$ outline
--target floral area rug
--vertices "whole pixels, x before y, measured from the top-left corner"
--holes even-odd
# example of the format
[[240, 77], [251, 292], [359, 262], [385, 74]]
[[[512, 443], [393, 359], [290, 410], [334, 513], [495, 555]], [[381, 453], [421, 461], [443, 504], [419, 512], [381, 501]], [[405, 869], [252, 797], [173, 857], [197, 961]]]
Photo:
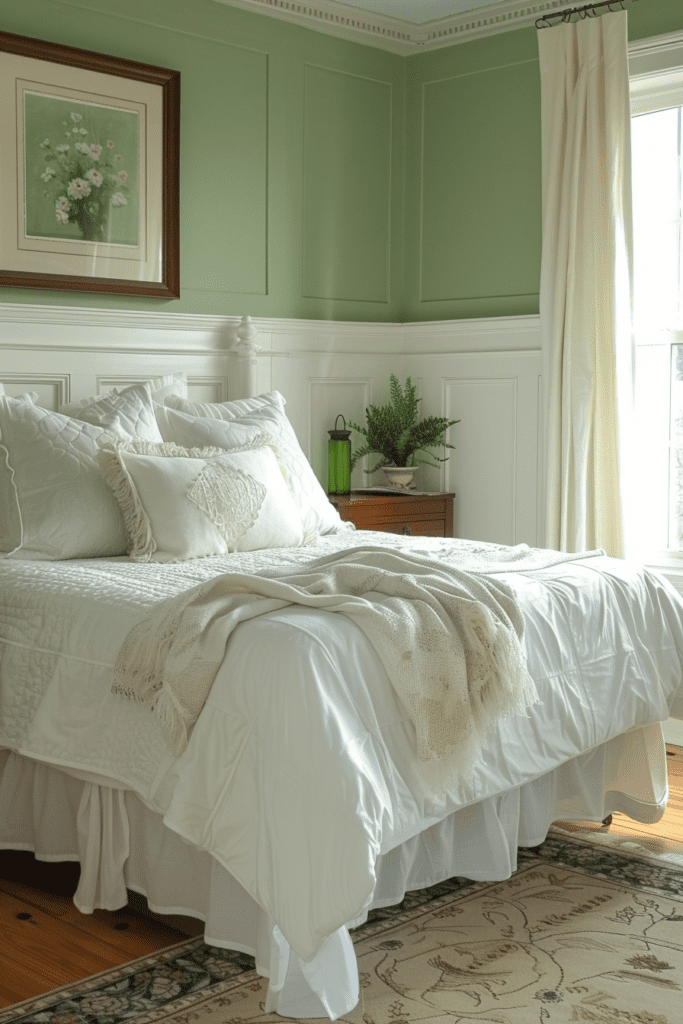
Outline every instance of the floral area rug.
[[[563, 837], [555, 830], [538, 851], [520, 851], [518, 872], [502, 883], [473, 883], [456, 879], [407, 895], [401, 905], [372, 912], [368, 921], [353, 932], [362, 987], [360, 1004], [343, 1019], [355, 1024], [559, 1024], [570, 1021], [597, 1024], [679, 1024], [683, 1019], [683, 869], [649, 861], [602, 846]], [[256, 974], [250, 956], [208, 947], [199, 939], [190, 939], [172, 948], [0, 1011], [0, 1024], [278, 1024], [284, 1018], [264, 1012], [267, 982]]]

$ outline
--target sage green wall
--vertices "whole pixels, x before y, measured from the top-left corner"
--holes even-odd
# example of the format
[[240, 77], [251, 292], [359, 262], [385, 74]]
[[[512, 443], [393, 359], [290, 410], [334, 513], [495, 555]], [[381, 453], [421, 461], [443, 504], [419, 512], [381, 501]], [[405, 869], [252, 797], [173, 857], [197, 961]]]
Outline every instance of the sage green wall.
[[[406, 175], [406, 283], [402, 318], [411, 321], [537, 313], [541, 250], [541, 164], [540, 85], [537, 31], [532, 27], [494, 35], [408, 57]], [[629, 36], [632, 40], [672, 32], [683, 27], [683, 0], [641, 0], [628, 6]]]
[[403, 277], [403, 176], [406, 58], [208, 0], [0, 0], [0, 29], [176, 69], [181, 73], [181, 299], [168, 301], [29, 289], [0, 289], [0, 301], [147, 309], [196, 313], [391, 321], [399, 318]]
[[[181, 176], [181, 299], [173, 301], [0, 288], [0, 301], [323, 319], [406, 321], [537, 313], [541, 236], [540, 91], [536, 29], [520, 29], [406, 57], [207, 0], [0, 0], [0, 29], [179, 69], [182, 75]], [[667, 33], [683, 28], [683, 0], [641, 0], [628, 6], [631, 39]]]

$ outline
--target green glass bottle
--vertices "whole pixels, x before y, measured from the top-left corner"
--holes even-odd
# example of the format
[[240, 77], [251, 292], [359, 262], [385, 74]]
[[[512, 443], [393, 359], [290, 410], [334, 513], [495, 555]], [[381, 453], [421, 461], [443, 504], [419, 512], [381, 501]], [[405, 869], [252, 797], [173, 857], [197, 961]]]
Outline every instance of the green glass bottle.
[[[335, 420], [335, 428], [328, 431], [330, 438], [328, 445], [328, 494], [345, 494], [350, 492], [351, 462], [351, 453], [350, 430], [346, 430], [345, 418], [340, 413]], [[337, 424], [340, 417], [343, 422], [344, 429], [337, 429]]]

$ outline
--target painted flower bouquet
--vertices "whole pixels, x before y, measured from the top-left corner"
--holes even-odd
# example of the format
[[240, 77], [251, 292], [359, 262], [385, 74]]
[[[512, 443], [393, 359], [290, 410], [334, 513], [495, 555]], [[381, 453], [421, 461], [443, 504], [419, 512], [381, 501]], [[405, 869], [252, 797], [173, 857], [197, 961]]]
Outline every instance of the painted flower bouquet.
[[107, 227], [111, 208], [126, 205], [128, 201], [127, 172], [121, 165], [123, 157], [115, 152], [115, 142], [109, 137], [103, 144], [91, 138], [81, 113], [71, 112], [72, 127], [64, 120], [63, 126], [71, 129], [62, 133], [67, 141], [56, 144], [46, 137], [40, 145], [45, 151], [46, 168], [40, 176], [45, 183], [44, 196], [54, 203], [55, 216], [58, 224], [76, 223], [84, 240], [94, 242], [107, 241]]

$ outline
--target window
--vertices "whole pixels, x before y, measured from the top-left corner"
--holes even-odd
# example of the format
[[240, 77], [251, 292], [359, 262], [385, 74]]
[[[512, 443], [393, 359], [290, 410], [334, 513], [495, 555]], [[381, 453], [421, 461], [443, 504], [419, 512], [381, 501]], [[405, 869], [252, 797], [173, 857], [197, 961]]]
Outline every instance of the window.
[[630, 546], [652, 564], [680, 571], [680, 579], [672, 580], [683, 589], [683, 116], [683, 44], [664, 46], [656, 41], [649, 44], [649, 52], [631, 57], [631, 73], [634, 264], [635, 409], [635, 477], [637, 481], [637, 503]]

